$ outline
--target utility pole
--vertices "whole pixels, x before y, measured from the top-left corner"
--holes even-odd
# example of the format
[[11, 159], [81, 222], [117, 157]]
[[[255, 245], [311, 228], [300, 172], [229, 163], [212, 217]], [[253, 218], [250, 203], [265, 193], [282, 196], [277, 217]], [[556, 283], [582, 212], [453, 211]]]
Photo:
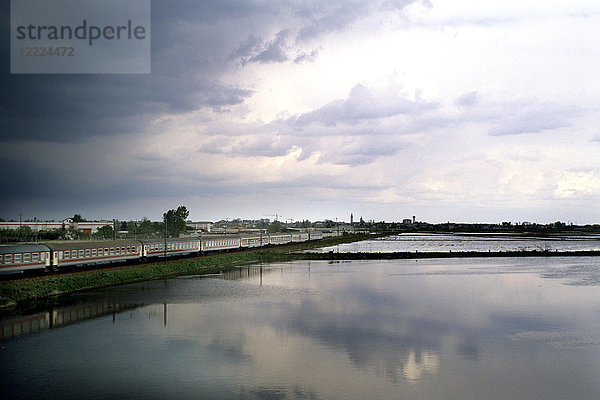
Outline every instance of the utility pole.
[[166, 264], [167, 256], [167, 231], [168, 233], [167, 224], [167, 219], [165, 215], [165, 229], [164, 246], [164, 260]]
[[[339, 229], [338, 218], [336, 217], [337, 234], [336, 238], [339, 238]], [[337, 247], [337, 253], [339, 253], [339, 241], [336, 247]]]
[[271, 216], [275, 216], [275, 221], [278, 221], [278, 217], [281, 216], [277, 213], [275, 214], [264, 214], [262, 215]]

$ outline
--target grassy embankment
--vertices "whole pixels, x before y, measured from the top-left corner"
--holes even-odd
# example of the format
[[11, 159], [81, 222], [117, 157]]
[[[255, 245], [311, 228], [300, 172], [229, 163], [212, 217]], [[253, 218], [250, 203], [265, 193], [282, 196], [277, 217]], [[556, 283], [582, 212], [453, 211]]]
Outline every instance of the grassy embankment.
[[0, 308], [12, 307], [21, 302], [89, 289], [162, 278], [175, 275], [195, 273], [208, 274], [234, 268], [241, 264], [260, 262], [271, 262], [295, 259], [290, 253], [317, 247], [322, 247], [368, 239], [374, 237], [367, 235], [351, 235], [338, 238], [327, 238], [319, 241], [285, 245], [259, 250], [251, 250], [229, 253], [222, 253], [199, 257], [142, 264], [131, 265], [95, 270], [87, 270], [66, 274], [51, 274], [40, 277], [10, 281], [0, 283]]

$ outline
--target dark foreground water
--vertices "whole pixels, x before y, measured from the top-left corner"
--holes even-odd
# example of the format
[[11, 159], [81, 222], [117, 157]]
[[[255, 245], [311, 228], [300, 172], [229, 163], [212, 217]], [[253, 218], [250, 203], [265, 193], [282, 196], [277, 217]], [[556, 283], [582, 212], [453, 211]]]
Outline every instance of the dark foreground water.
[[0, 340], [0, 393], [2, 398], [157, 399], [600, 399], [600, 268], [598, 258], [534, 259], [476, 259], [330, 263], [324, 262], [299, 262], [241, 269], [231, 275], [211, 278], [187, 277], [111, 288], [67, 298], [68, 304], [54, 306], [49, 310], [31, 310], [26, 317], [5, 317], [0, 323], [4, 339]]

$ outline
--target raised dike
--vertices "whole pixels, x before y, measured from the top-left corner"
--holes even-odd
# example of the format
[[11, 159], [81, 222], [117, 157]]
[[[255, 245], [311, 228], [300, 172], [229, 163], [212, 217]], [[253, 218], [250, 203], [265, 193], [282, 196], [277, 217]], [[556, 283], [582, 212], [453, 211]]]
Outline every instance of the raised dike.
[[340, 253], [333, 251], [322, 253], [309, 253], [290, 255], [290, 257], [296, 257], [300, 259], [313, 260], [374, 260], [397, 259], [423, 259], [446, 258], [483, 258], [490, 257], [495, 258], [518, 257], [567, 257], [600, 256], [600, 251], [591, 250], [571, 251], [549, 251], [527, 250], [518, 250], [516, 251], [490, 251], [486, 252], [476, 251], [429, 252], [389, 252], [381, 253], [359, 252], [344, 252]]
[[281, 261], [295, 259], [291, 254], [314, 248], [369, 239], [374, 237], [367, 235], [350, 235], [337, 238], [326, 238], [318, 241], [290, 244], [258, 250], [246, 250], [237, 252], [213, 254], [199, 257], [161, 261], [150, 263], [121, 266], [112, 268], [88, 270], [62, 274], [50, 274], [39, 277], [0, 282], [0, 308], [10, 308], [27, 301], [90, 289], [163, 278], [171, 276], [187, 274], [211, 274], [235, 268], [237, 266], [250, 263]]
[[370, 239], [381, 235], [349, 235], [336, 238], [328, 238], [312, 242], [296, 243], [262, 249], [246, 250], [237, 252], [213, 254], [197, 257], [123, 266], [103, 269], [85, 270], [70, 273], [45, 275], [40, 277], [0, 282], [0, 308], [9, 308], [28, 301], [90, 289], [164, 278], [171, 276], [189, 274], [212, 274], [233, 269], [241, 265], [252, 263], [300, 260], [372, 260], [405, 259], [513, 257], [559, 257], [586, 256], [595, 257], [600, 256], [600, 251], [538, 251], [442, 252], [341, 253], [335, 251], [325, 252], [305, 252], [305, 250]]

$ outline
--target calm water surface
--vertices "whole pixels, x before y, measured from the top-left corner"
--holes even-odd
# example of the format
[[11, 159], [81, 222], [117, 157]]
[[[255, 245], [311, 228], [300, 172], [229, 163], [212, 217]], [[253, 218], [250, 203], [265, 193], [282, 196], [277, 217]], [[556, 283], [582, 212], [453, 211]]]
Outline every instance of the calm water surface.
[[600, 265], [596, 258], [498, 259], [372, 261], [340, 263], [300, 262], [243, 268], [232, 274], [208, 278], [186, 277], [110, 288], [66, 298], [69, 304], [29, 312], [26, 317], [6, 316], [0, 322], [4, 339], [0, 340], [0, 392], [3, 398], [254, 399], [600, 399]]

